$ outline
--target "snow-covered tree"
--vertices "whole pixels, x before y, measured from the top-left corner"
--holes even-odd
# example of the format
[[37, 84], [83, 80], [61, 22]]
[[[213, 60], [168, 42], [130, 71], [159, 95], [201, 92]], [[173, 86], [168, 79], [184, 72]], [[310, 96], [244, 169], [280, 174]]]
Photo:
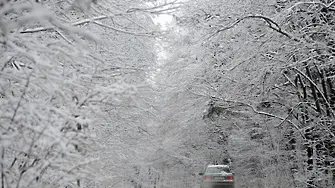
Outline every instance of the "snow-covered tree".
[[[238, 164], [254, 163], [260, 172], [250, 176], [246, 182], [236, 180], [241, 187], [246, 184], [258, 187], [276, 185], [271, 181], [278, 181], [277, 186], [285, 187], [293, 183], [298, 187], [310, 187], [314, 186], [323, 187], [332, 186], [333, 178], [333, 145], [334, 140], [333, 89], [333, 50], [334, 46], [331, 28], [334, 21], [334, 3], [330, 1], [310, 2], [295, 1], [189, 1], [181, 13], [175, 16], [177, 23], [182, 27], [187, 28], [187, 34], [183, 39], [188, 42], [187, 54], [179, 58], [178, 67], [186, 67], [197, 64], [197, 73], [190, 76], [185, 76], [190, 72], [180, 68], [174, 70], [183, 74], [178, 74], [179, 78], [186, 78], [187, 84], [179, 86], [185, 87], [194, 93], [203, 95], [210, 102], [204, 116], [209, 124], [224, 125], [221, 129], [231, 135], [230, 140], [234, 139], [234, 134], [244, 134], [264, 145], [260, 150], [249, 150], [255, 152], [257, 160], [252, 162], [248, 157], [242, 158], [240, 153], [236, 162], [237, 172], [245, 171], [246, 166]], [[253, 184], [249, 181], [259, 179], [258, 184]], [[243, 129], [240, 131], [226, 131], [232, 129]], [[255, 149], [260, 145], [254, 144]], [[271, 179], [277, 176], [277, 180]]]
[[[133, 142], [145, 133], [145, 124], [139, 116], [149, 111], [141, 108], [146, 102], [139, 97], [152, 91], [140, 89], [145, 86], [156, 58], [152, 47], [157, 33], [151, 15], [171, 10], [169, 3], [158, 4], [154, 1], [143, 1], [73, 0], [61, 1], [5, 0], [0, 2], [0, 52], [1, 56], [0, 89], [1, 116], [0, 141], [1, 153], [0, 162], [1, 188], [20, 187], [62, 187], [83, 186], [83, 179], [90, 178], [86, 182], [93, 182], [114, 176], [106, 172], [121, 168], [118, 164], [134, 159], [144, 146], [134, 145], [139, 152], [132, 151]], [[100, 168], [99, 161], [112, 163], [107, 169]], [[112, 151], [121, 158], [100, 152], [106, 150]], [[133, 171], [127, 167], [126, 171], [117, 175], [122, 176]], [[109, 132], [107, 140], [103, 138]], [[130, 129], [130, 133], [123, 132]]]

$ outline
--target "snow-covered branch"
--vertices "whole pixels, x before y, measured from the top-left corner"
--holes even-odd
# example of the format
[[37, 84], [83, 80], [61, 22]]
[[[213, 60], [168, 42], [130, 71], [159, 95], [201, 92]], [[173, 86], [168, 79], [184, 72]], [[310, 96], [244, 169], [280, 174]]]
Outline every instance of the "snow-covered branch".
[[178, 9], [183, 4], [176, 0], [172, 2], [166, 2], [160, 5], [153, 6], [148, 8], [131, 8], [126, 11], [127, 13], [138, 12], [136, 11], [142, 12], [146, 12], [154, 14], [165, 14], [171, 12], [169, 11], [174, 11]]
[[[109, 18], [111, 17], [109, 16], [102, 15], [104, 16], [99, 16], [91, 18], [81, 20], [70, 24], [72, 26], [77, 26], [81, 25], [95, 21]], [[26, 29], [22, 31], [19, 32], [21, 33], [34, 33], [38, 32], [52, 30], [56, 28], [54, 27], [37, 27], [39, 28], [30, 29]]]
[[269, 28], [270, 28], [279, 33], [289, 38], [289, 39], [293, 39], [293, 40], [297, 41], [299, 40], [295, 38], [288, 33], [286, 32], [274, 21], [272, 19], [262, 15], [249, 15], [251, 16], [246, 16], [238, 19], [234, 22], [228, 26], [223, 27], [220, 29], [219, 29], [214, 33], [210, 35], [207, 39], [209, 39], [221, 32], [231, 29], [243, 21], [247, 19], [259, 19], [263, 20], [268, 24]]

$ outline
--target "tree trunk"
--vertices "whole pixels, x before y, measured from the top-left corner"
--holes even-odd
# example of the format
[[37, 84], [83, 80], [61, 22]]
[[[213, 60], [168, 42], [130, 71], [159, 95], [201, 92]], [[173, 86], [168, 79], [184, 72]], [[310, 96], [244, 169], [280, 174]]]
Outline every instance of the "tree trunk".
[[[310, 85], [312, 93], [313, 98], [315, 101], [316, 109], [318, 113], [319, 111], [320, 115], [322, 111], [321, 110], [320, 101], [319, 103], [319, 98], [318, 98], [316, 90], [313, 84], [314, 83], [310, 83]], [[312, 80], [312, 79], [309, 67], [307, 65], [306, 68], [306, 72], [308, 77]]]
[[6, 187], [4, 185], [5, 182], [4, 181], [5, 176], [4, 178], [4, 162], [5, 154], [5, 150], [6, 149], [2, 148], [1, 163], [1, 188], [2, 188]]
[[[321, 76], [321, 82], [323, 90], [324, 95], [326, 100], [325, 103], [329, 102], [328, 94], [327, 89], [326, 83], [326, 79], [324, 70], [322, 70], [321, 74], [322, 78]], [[331, 116], [330, 109], [330, 108], [327, 104], [326, 107], [326, 111], [328, 117], [329, 115], [329, 117]]]

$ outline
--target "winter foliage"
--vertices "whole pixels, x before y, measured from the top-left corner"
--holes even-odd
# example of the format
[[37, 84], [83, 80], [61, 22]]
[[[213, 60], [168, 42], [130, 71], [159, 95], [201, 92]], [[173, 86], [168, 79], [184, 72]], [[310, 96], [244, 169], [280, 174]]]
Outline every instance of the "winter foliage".
[[[60, 1], [4, 0], [0, 2], [1, 66], [0, 81], [1, 89], [0, 93], [1, 111], [1, 161], [1, 187], [82, 187], [88, 181], [105, 181], [98, 162], [109, 160], [115, 164], [121, 163], [117, 157], [100, 152], [104, 149], [112, 149], [119, 155], [127, 155], [127, 143], [125, 138], [127, 134], [111, 137], [118, 133], [117, 127], [121, 126], [125, 129], [135, 129], [127, 127], [127, 122], [133, 126], [135, 113], [143, 113], [133, 96], [140, 95], [140, 87], [145, 87], [151, 67], [154, 63], [156, 56], [152, 47], [157, 31], [152, 21], [151, 14], [158, 10], [164, 12], [164, 3], [157, 9], [155, 3], [136, 1], [92, 1], [88, 0]], [[102, 144], [102, 132], [117, 131], [104, 140], [116, 139], [116, 141]], [[119, 166], [112, 166], [110, 171]], [[122, 146], [118, 149], [113, 147]]]
[[[148, 0], [0, 0], [0, 188], [61, 187], [129, 187], [140, 188], [199, 187], [199, 174], [207, 164], [217, 161], [230, 164], [235, 173], [236, 187], [262, 188], [283, 187], [311, 188], [315, 187], [326, 188], [335, 186], [335, 135], [334, 112], [335, 108], [334, 61], [335, 45], [334, 32], [335, 2], [331, 0], [306, 1], [298, 0], [202, 0], [182, 1]], [[173, 18], [167, 23], [160, 25], [159, 14]]]
[[[185, 54], [171, 53], [174, 58], [183, 59], [185, 69], [173, 69], [179, 65], [170, 65], [171, 69], [188, 74], [184, 94], [201, 96], [208, 105], [203, 116], [207, 130], [213, 130], [223, 143], [215, 156], [206, 161], [220, 160], [227, 155], [232, 158], [236, 173], [236, 182], [238, 187], [332, 187], [334, 182], [334, 100], [334, 81], [333, 76], [334, 54], [333, 47], [334, 1], [305, 2], [307, 1], [213, 1], [199, 0], [188, 2], [182, 12], [175, 16], [177, 24], [187, 33], [179, 41], [185, 41]], [[197, 73], [192, 72], [189, 68], [196, 66]], [[214, 146], [208, 141], [208, 145]]]

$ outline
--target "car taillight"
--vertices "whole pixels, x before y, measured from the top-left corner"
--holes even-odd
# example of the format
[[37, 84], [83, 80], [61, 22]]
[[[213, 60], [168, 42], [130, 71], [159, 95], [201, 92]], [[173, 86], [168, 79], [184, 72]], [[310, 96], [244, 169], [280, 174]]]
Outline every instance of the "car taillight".
[[205, 176], [205, 180], [212, 180], [212, 176]]
[[227, 176], [226, 180], [234, 180], [234, 177], [232, 176]]

